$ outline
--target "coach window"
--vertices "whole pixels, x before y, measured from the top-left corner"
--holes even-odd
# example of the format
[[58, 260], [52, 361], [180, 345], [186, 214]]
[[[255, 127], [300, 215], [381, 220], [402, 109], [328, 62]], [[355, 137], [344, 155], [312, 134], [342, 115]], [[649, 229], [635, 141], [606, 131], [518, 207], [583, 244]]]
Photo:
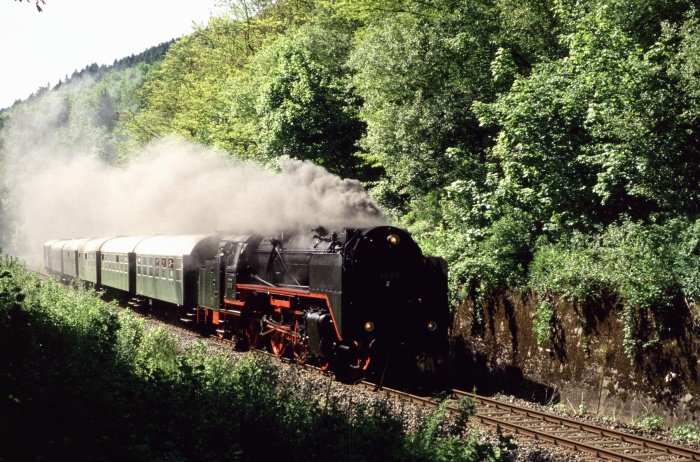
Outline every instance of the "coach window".
[[148, 272], [150, 277], [153, 277], [153, 257], [148, 257]]
[[175, 269], [175, 277], [176, 281], [181, 281], [182, 279], [182, 259], [180, 258], [176, 258], [174, 263]]

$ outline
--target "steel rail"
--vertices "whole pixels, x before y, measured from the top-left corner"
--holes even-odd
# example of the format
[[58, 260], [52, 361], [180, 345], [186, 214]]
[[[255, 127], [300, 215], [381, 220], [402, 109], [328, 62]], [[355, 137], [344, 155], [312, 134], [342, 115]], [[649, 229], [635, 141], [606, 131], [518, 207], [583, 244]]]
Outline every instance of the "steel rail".
[[[478, 412], [476, 418], [487, 424], [499, 426], [508, 430], [554, 444], [589, 453], [610, 460], [624, 462], [647, 462], [653, 457], [655, 462], [663, 460], [684, 461], [700, 461], [700, 451], [610, 429], [569, 418], [554, 415], [457, 390], [452, 390], [455, 397], [466, 397], [493, 409], [507, 412], [563, 427], [569, 428], [550, 431], [528, 427], [517, 423], [508, 421], [514, 415], [497, 416], [489, 415], [487, 411]], [[615, 449], [600, 447], [600, 444], [612, 445], [616, 443], [624, 443], [634, 445], [629, 447]], [[590, 434], [575, 437], [557, 436], [557, 433], [570, 433], [571, 431], [585, 432]], [[595, 438], [607, 438], [611, 440], [595, 443], [588, 443], [576, 440], [585, 440]], [[638, 452], [642, 450], [653, 450], [659, 452], [644, 454], [622, 454], [621, 451]], [[682, 457], [685, 459], [669, 459], [668, 456]]]

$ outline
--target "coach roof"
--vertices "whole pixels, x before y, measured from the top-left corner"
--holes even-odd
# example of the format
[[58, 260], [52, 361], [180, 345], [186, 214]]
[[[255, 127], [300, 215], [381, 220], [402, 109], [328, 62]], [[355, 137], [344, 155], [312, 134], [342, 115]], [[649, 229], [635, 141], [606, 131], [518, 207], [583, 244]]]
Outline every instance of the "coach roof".
[[101, 248], [102, 253], [132, 253], [139, 242], [149, 237], [147, 236], [123, 236], [121, 237], [116, 237], [105, 241]]
[[111, 236], [106, 238], [92, 238], [87, 240], [80, 245], [78, 249], [81, 252], [95, 252], [100, 250], [102, 245], [107, 241], [113, 238]]
[[209, 246], [218, 244], [220, 238], [216, 235], [166, 235], [162, 236], [153, 236], [142, 241], [136, 246], [135, 253], [141, 255], [167, 255], [180, 256], [191, 255], [197, 246], [204, 243], [205, 245]]

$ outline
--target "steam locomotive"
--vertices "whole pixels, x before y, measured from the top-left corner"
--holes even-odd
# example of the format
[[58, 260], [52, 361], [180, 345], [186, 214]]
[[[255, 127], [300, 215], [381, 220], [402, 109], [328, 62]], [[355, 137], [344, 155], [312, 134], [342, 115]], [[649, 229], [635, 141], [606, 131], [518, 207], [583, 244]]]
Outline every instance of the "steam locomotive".
[[54, 240], [44, 243], [44, 261], [47, 272], [65, 278], [79, 278], [89, 284], [125, 295], [131, 299], [131, 304], [144, 304], [164, 310], [186, 321], [212, 326], [221, 338], [234, 338], [242, 348], [267, 348], [277, 356], [291, 356], [301, 363], [313, 360], [324, 369], [331, 369], [341, 379], [358, 379], [374, 368], [383, 367], [390, 356], [399, 353], [406, 357], [443, 354], [446, 346], [449, 315], [447, 296], [447, 266], [443, 258], [425, 256], [407, 231], [392, 226], [380, 226], [363, 229], [344, 229], [340, 233], [319, 227], [309, 232], [289, 232], [266, 238], [257, 234], [234, 235], [124, 236], [108, 238]]

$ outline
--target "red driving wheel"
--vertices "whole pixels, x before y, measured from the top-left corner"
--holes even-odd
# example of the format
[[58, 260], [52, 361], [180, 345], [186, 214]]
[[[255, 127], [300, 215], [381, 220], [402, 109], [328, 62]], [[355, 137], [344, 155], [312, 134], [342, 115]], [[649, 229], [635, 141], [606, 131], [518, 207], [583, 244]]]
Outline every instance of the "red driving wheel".
[[254, 319], [250, 319], [246, 328], [246, 337], [248, 341], [249, 348], [256, 349], [258, 345], [260, 337], [260, 326], [259, 321]]
[[284, 334], [277, 331], [273, 331], [270, 336], [271, 349], [275, 356], [279, 357], [283, 356], [286, 349], [286, 340]]
[[308, 345], [301, 343], [296, 343], [293, 348], [294, 357], [297, 363], [301, 364], [305, 364], [309, 357], [309, 350]]

